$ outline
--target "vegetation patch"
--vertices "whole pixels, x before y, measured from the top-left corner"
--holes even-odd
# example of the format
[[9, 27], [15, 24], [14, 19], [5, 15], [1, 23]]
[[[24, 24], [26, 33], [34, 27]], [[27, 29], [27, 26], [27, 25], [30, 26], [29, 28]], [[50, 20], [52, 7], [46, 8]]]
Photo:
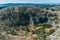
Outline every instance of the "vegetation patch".
[[53, 26], [48, 24], [43, 24], [43, 27], [46, 28], [51, 28]]

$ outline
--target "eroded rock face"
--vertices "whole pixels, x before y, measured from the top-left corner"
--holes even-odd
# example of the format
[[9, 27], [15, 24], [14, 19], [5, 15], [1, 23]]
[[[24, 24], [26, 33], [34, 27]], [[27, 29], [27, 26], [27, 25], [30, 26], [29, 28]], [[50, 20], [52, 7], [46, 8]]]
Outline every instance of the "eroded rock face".
[[[11, 35], [11, 34], [8, 34], [6, 32], [1, 32], [1, 35], [5, 37], [2, 37], [2, 38], [5, 38], [3, 40], [34, 40], [34, 38], [31, 38], [34, 37], [34, 35], [31, 32], [25, 33], [25, 32], [23, 32], [21, 29], [19, 32], [17, 32], [18, 33], [18, 35]], [[35, 36], [37, 36], [35, 35]], [[35, 38], [37, 38], [35, 37]], [[33, 36], [32, 35], [33, 35]], [[1, 38], [1, 37], [0, 37]]]

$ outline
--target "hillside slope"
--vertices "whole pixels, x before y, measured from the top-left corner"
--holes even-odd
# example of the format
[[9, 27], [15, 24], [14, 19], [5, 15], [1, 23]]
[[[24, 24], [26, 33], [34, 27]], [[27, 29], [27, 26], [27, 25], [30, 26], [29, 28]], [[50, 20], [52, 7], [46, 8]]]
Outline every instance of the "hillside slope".
[[[2, 40], [45, 40], [47, 35], [49, 35], [55, 32], [55, 27], [54, 26], [57, 22], [58, 21], [58, 16], [57, 13], [54, 12], [55, 10], [50, 8], [50, 7], [41, 7], [40, 5], [39, 7], [35, 7], [35, 6], [10, 6], [10, 7], [6, 7], [6, 8], [0, 10], [0, 30], [1, 32], [0, 32], [1, 36], [3, 36], [3, 37], [1, 37]], [[48, 29], [48, 31], [45, 30]], [[52, 31], [52, 32], [51, 32]], [[2, 38], [3, 38], [3, 39]]]

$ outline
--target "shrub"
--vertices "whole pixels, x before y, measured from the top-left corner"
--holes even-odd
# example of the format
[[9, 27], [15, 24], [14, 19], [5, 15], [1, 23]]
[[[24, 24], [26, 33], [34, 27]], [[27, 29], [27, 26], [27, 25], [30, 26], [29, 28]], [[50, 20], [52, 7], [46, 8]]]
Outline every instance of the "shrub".
[[51, 28], [53, 26], [48, 24], [43, 24], [43, 27], [46, 28]]
[[4, 36], [0, 34], [0, 40], [5, 40]]
[[56, 31], [53, 29], [51, 29], [49, 33], [50, 34], [54, 33]]

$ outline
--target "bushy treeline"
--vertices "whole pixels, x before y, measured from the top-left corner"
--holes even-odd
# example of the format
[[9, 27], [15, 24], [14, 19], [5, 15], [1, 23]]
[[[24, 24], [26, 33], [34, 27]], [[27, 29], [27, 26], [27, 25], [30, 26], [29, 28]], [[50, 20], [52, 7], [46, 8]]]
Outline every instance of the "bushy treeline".
[[[33, 23], [34, 25], [37, 24], [42, 23], [46, 23], [48, 21], [48, 17], [52, 16], [54, 15], [47, 13], [49, 12], [45, 12], [42, 8], [38, 7], [18, 7], [18, 9], [16, 9], [13, 7], [12, 8], [8, 8], [7, 10], [7, 14], [3, 15], [2, 20], [3, 21], [4, 21], [6, 25], [13, 26], [19, 26], [24, 25], [22, 26], [26, 25], [25, 26], [30, 24]], [[17, 10], [18, 12], [15, 11]], [[41, 11], [41, 9], [42, 9], [42, 10]]]
[[31, 23], [33, 20], [33, 24], [43, 23], [48, 21], [48, 18], [44, 17], [41, 16], [44, 16], [44, 13], [42, 13], [41, 14], [40, 9], [36, 8], [29, 9], [28, 7], [21, 7], [23, 8], [19, 9], [19, 12], [14, 12], [14, 10], [13, 9], [9, 10], [9, 8], [7, 12], [8, 12], [8, 13], [4, 15], [3, 14], [2, 21], [4, 21], [6, 25], [15, 26], [25, 25], [29, 25], [31, 20]]

